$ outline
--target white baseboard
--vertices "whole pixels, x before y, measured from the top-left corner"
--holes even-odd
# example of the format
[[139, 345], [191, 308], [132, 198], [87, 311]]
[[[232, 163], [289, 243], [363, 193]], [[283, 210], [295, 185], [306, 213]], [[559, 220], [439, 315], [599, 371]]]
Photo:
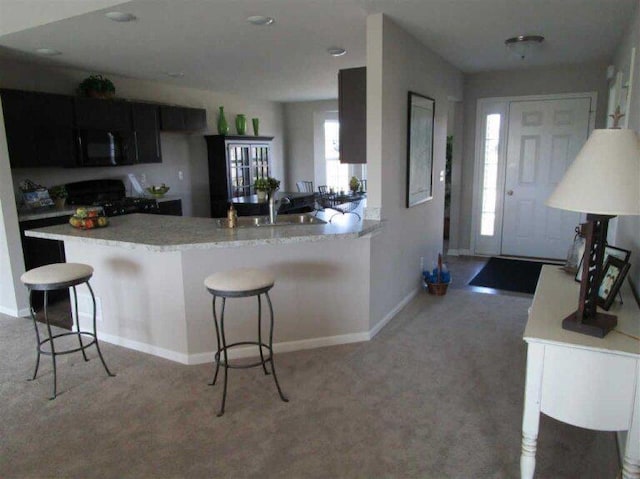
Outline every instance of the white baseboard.
[[377, 335], [380, 331], [385, 326], [417, 295], [421, 288], [416, 288], [411, 292], [402, 300], [380, 321], [372, 328], [369, 331], [369, 339], [371, 339]]
[[473, 255], [470, 249], [449, 249], [446, 254], [449, 256], [473, 256]]
[[184, 364], [189, 364], [189, 357], [187, 354], [181, 353], [134, 340], [126, 339], [98, 331], [98, 337], [99, 341], [108, 343], [160, 357], [176, 362]]
[[14, 317], [25, 317], [30, 316], [30, 309], [28, 308], [17, 309], [13, 308], [9, 308], [2, 306], [0, 306], [0, 313]]
[[[387, 324], [416, 296], [420, 289], [416, 288], [398, 303], [386, 316], [367, 332], [355, 333], [275, 343], [273, 347], [275, 353], [283, 353], [351, 343], [368, 341], [377, 335], [383, 327]], [[125, 339], [105, 333], [98, 332], [99, 340], [108, 343], [156, 356], [187, 365], [192, 365], [210, 363], [214, 361], [215, 351], [192, 354], [184, 354], [137, 341]], [[231, 349], [228, 355], [229, 359], [238, 359], [252, 357], [256, 357], [258, 354], [256, 345]]]

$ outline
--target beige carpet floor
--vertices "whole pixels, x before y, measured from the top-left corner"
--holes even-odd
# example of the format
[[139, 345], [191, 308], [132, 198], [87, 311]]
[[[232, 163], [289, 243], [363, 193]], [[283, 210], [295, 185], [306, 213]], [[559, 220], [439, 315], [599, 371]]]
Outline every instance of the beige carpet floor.
[[[91, 478], [518, 478], [526, 349], [522, 335], [531, 298], [452, 290], [444, 297], [419, 296], [370, 342], [277, 355], [276, 360], [280, 381], [291, 402], [280, 402], [272, 380], [257, 369], [231, 371], [226, 416], [216, 418], [222, 388], [208, 386], [213, 370], [211, 365], [186, 366], [103, 343], [103, 353], [118, 377], [108, 379], [94, 351], [88, 364], [77, 354], [59, 358], [59, 398], [48, 401], [52, 376], [49, 358], [44, 358], [38, 380], [29, 383], [35, 358], [32, 324], [27, 320], [0, 316], [0, 478], [54, 477]], [[618, 467], [614, 434], [574, 428], [543, 416], [540, 427], [537, 478], [615, 478]]]

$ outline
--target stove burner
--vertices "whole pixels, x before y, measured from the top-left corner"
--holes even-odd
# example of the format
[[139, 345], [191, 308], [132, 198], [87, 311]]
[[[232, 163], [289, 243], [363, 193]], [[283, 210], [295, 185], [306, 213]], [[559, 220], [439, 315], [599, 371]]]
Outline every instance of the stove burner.
[[126, 197], [118, 200], [106, 201], [97, 201], [93, 203], [96, 206], [101, 206], [104, 210], [106, 216], [117, 216], [134, 213], [158, 213], [158, 205], [156, 200], [148, 198], [142, 198]]

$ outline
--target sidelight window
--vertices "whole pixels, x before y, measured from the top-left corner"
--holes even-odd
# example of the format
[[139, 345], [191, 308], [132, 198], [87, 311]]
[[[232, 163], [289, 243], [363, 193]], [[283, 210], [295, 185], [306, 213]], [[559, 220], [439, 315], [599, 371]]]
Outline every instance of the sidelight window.
[[499, 154], [500, 134], [501, 114], [492, 113], [486, 116], [485, 120], [484, 151], [484, 162], [482, 192], [482, 205], [481, 216], [480, 235], [485, 236], [493, 236], [495, 232], [496, 209]]

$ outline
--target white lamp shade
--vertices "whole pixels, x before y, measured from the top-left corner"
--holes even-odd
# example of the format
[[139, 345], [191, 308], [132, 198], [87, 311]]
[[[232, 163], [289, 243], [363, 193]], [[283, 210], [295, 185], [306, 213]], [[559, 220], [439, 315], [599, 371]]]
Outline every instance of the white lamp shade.
[[622, 129], [602, 129], [594, 130], [554, 191], [545, 203], [549, 206], [572, 211], [605, 215], [640, 215], [640, 140], [634, 130]]

